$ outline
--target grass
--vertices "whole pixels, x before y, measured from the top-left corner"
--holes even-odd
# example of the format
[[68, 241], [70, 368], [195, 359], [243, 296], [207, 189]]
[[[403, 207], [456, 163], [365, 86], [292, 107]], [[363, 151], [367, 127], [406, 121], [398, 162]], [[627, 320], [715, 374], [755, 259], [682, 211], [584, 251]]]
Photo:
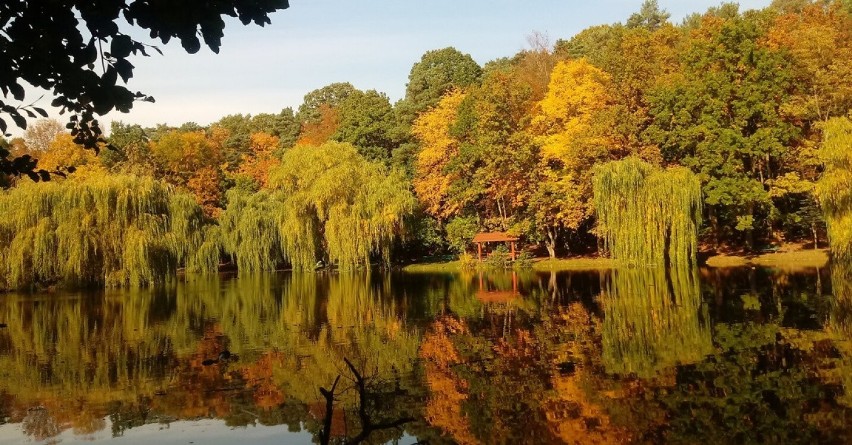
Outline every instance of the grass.
[[[532, 269], [543, 271], [570, 271], [591, 270], [610, 269], [616, 267], [616, 262], [608, 258], [596, 258], [584, 257], [582, 258], [552, 259], [538, 259], [534, 260]], [[452, 261], [436, 262], [428, 262], [413, 264], [404, 267], [402, 271], [416, 273], [426, 273], [457, 272], [461, 270], [461, 262], [457, 260]]]
[[[808, 249], [788, 252], [768, 253], [753, 256], [719, 255], [708, 258], [704, 265], [715, 268], [728, 268], [754, 266], [767, 267], [788, 270], [825, 267], [829, 260], [828, 251], [824, 249]], [[544, 271], [575, 271], [613, 269], [618, 267], [618, 263], [614, 260], [609, 258], [587, 257], [559, 259], [540, 258], [533, 261], [533, 270]], [[436, 259], [436, 261], [413, 264], [403, 267], [404, 272], [421, 273], [447, 273], [458, 272], [462, 269], [460, 260]]]
[[450, 272], [457, 272], [461, 270], [461, 262], [457, 260], [452, 261], [440, 262], [431, 262], [411, 264], [404, 267], [402, 271], [416, 273], [427, 273]]
[[788, 252], [768, 253], [755, 256], [736, 256], [720, 255], [709, 258], [706, 263], [706, 266], [720, 268], [750, 266], [758, 266], [782, 269], [820, 268], [826, 266], [829, 260], [827, 249], [809, 249]]

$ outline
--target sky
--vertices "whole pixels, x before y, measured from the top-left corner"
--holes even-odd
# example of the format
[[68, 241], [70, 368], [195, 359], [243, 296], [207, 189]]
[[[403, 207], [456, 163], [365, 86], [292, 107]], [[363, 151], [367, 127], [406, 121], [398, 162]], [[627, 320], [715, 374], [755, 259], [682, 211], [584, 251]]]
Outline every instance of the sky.
[[[480, 65], [496, 58], [510, 56], [527, 47], [526, 37], [534, 31], [546, 34], [552, 41], [569, 38], [589, 26], [626, 21], [631, 13], [638, 11], [643, 0], [440, 0], [422, 1], [400, 0], [291, 0], [289, 9], [276, 12], [271, 17], [272, 24], [265, 27], [243, 26], [236, 20], [227, 21], [220, 53], [216, 54], [205, 47], [195, 55], [186, 54], [176, 40], [166, 45], [148, 40], [145, 34], [132, 33], [146, 43], [155, 43], [165, 54], [131, 59], [136, 68], [127, 88], [154, 96], [156, 103], [136, 103], [130, 113], [112, 113], [100, 119], [105, 123], [115, 120], [147, 126], [163, 123], [176, 126], [189, 121], [206, 125], [228, 114], [276, 113], [286, 107], [297, 109], [306, 93], [334, 82], [349, 82], [361, 90], [374, 89], [386, 93], [393, 103], [403, 97], [408, 75], [412, 67], [426, 51], [451, 46], [471, 55]], [[659, 0], [660, 7], [671, 13], [673, 22], [679, 22], [686, 16], [719, 4], [720, 0]], [[766, 7], [771, 0], [740, 0], [741, 10]]]

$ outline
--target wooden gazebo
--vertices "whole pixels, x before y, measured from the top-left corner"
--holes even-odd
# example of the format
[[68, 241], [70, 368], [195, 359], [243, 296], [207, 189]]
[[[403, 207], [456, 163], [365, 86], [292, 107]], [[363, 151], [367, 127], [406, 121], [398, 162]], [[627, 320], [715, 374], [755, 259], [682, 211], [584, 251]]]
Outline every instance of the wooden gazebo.
[[482, 259], [482, 248], [483, 244], [491, 242], [504, 242], [510, 244], [512, 262], [516, 260], [516, 243], [520, 238], [512, 236], [504, 232], [482, 232], [473, 237], [473, 241], [478, 247], [478, 258], [481, 263]]

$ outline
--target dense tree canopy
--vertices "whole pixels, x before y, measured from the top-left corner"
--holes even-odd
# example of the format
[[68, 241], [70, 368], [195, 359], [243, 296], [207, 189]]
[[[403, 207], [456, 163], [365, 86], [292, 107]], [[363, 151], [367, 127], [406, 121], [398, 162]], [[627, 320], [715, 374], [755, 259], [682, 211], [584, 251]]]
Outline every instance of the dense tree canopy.
[[419, 62], [415, 63], [410, 72], [404, 100], [400, 104], [400, 111], [403, 121], [410, 122], [420, 113], [437, 104], [441, 97], [452, 88], [463, 88], [476, 84], [480, 79], [482, 72], [480, 67], [469, 54], [464, 54], [452, 47], [429, 51], [421, 57]]
[[[822, 247], [827, 239], [837, 256], [848, 254], [848, 198], [843, 194], [849, 174], [847, 129], [852, 98], [852, 14], [847, 1], [777, 1], [763, 10], [741, 12], [735, 4], [723, 4], [673, 25], [656, 1], [648, 1], [624, 23], [595, 26], [550, 45], [547, 35], [531, 34], [528, 48], [480, 66], [469, 56], [451, 47], [427, 52], [412, 66], [404, 98], [393, 105], [386, 94], [339, 81], [307, 93], [297, 113], [288, 107], [275, 114], [229, 115], [206, 127], [190, 122], [175, 128], [162, 125], [150, 128], [115, 122], [108, 142], [116, 149], [96, 153], [49, 120], [36, 122], [22, 138], [0, 140], [0, 150], [30, 167], [37, 158], [45, 169], [64, 172], [66, 167], [82, 181], [122, 175], [151, 176], [192, 198], [202, 210], [201, 244], [194, 243], [181, 264], [199, 270], [214, 270], [219, 262], [231, 262], [245, 272], [291, 266], [307, 270], [319, 264], [349, 269], [396, 258], [466, 251], [466, 242], [475, 231], [505, 231], [522, 237], [528, 247], [553, 256], [599, 250], [635, 263], [692, 260], [697, 248], [753, 249], [795, 240]], [[29, 179], [0, 175], [5, 197], [23, 187], [37, 197]]]

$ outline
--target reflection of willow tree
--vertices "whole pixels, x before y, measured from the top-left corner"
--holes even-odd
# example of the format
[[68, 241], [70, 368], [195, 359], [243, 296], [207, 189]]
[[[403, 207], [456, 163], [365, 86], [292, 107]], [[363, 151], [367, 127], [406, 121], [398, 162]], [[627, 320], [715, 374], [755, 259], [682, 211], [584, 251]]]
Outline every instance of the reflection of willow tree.
[[701, 300], [697, 271], [693, 268], [684, 267], [668, 269], [621, 269], [613, 271], [601, 295], [604, 317], [602, 329], [603, 347], [603, 360], [608, 372], [618, 374], [636, 374], [641, 377], [653, 377], [657, 372], [678, 364], [695, 363], [711, 352], [713, 348], [707, 311]]
[[836, 343], [841, 356], [839, 363], [840, 373], [840, 380], [844, 389], [843, 403], [847, 406], [852, 407], [852, 264], [845, 264], [838, 261], [832, 265], [831, 278], [833, 294], [832, 303], [832, 309], [828, 325], [829, 329], [836, 337]]
[[852, 342], [852, 264], [844, 264], [838, 261], [833, 264], [831, 268], [831, 279], [833, 292], [832, 309], [829, 326], [833, 330]]
[[[9, 295], [0, 303], [0, 317], [8, 326], [0, 332], [5, 351], [0, 356], [0, 389], [14, 402], [10, 422], [22, 422], [27, 407], [42, 406], [47, 410], [30, 419], [54, 419], [57, 425], [69, 425], [82, 435], [103, 427], [103, 417], [112, 416], [115, 435], [130, 426], [146, 422], [216, 416], [239, 426], [258, 421], [270, 424], [286, 423], [297, 430], [302, 425], [317, 433], [320, 420], [309, 416], [309, 407], [320, 400], [318, 388], [334, 380], [347, 357], [361, 369], [373, 389], [382, 388], [407, 394], [418, 391], [413, 367], [420, 336], [399, 316], [404, 310], [378, 294], [384, 284], [367, 276], [290, 275], [280, 276], [248, 276], [233, 280], [195, 279], [161, 290], [135, 290], [133, 296], [102, 294], [81, 298], [32, 298]], [[354, 410], [355, 398], [351, 392], [339, 396], [338, 407], [343, 410]], [[381, 406], [385, 413], [415, 409], [413, 400], [393, 406]], [[390, 439], [401, 434], [396, 429], [375, 434]], [[230, 352], [232, 359], [221, 358], [222, 351]]]

